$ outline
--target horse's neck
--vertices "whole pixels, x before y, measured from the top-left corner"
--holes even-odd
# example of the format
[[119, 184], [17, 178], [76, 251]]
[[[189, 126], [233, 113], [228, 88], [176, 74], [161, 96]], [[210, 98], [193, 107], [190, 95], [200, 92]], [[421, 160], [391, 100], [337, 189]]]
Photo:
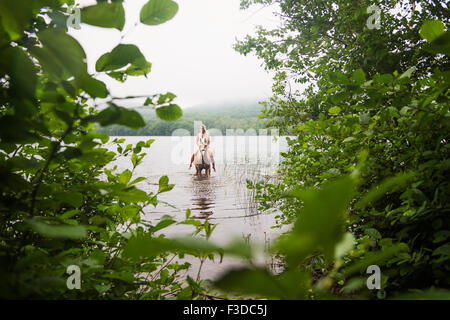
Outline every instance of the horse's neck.
[[209, 164], [209, 162], [207, 162], [207, 159], [208, 153], [206, 149], [203, 150], [199, 148], [198, 152], [196, 154], [195, 159], [195, 163], [197, 164], [201, 164], [206, 163], [204, 164]]
[[208, 152], [205, 148], [204, 150], [199, 150], [198, 155], [197, 153], [198, 159], [198, 163], [205, 164], [210, 164], [210, 161]]

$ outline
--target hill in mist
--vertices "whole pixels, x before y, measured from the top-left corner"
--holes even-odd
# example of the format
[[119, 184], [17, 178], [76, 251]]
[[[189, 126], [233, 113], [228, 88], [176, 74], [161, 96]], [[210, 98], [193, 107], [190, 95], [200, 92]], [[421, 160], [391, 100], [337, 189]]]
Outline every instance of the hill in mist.
[[258, 130], [263, 128], [264, 121], [258, 118], [262, 106], [257, 103], [237, 103], [203, 104], [183, 109], [183, 117], [176, 121], [170, 122], [163, 121], [156, 117], [155, 111], [149, 107], [142, 107], [132, 108], [141, 114], [146, 122], [146, 126], [137, 130], [133, 130], [126, 127], [115, 125], [104, 127], [100, 127], [99, 131], [107, 133], [114, 136], [128, 136], [132, 135], [147, 136], [171, 136], [176, 129], [184, 129], [194, 136], [194, 121], [201, 121], [209, 129], [213, 128], [221, 130], [222, 134], [226, 135], [226, 129], [242, 129], [246, 131], [250, 129]]

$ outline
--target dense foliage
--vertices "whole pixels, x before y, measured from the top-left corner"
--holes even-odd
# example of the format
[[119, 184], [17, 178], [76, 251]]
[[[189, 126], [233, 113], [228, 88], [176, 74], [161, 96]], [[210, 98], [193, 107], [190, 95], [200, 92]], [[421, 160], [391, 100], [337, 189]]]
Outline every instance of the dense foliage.
[[[119, 106], [109, 93], [105, 84], [88, 73], [85, 52], [79, 43], [66, 32], [66, 5], [73, 5], [73, 1], [57, 0], [18, 1], [0, 0], [0, 255], [0, 298], [161, 299], [166, 297], [195, 298], [203, 290], [200, 282], [189, 277], [180, 278], [180, 272], [189, 268], [190, 263], [179, 263], [164, 250], [137, 260], [127, 258], [122, 250], [133, 250], [128, 241], [138, 235], [165, 239], [160, 230], [175, 223], [169, 216], [153, 225], [143, 219], [145, 210], [158, 204], [158, 195], [173, 188], [166, 176], [161, 177], [154, 192], [145, 192], [136, 186], [147, 178], [134, 176], [134, 170], [141, 162], [153, 140], [142, 141], [134, 145], [124, 145], [124, 140], [114, 140], [106, 147], [110, 136], [93, 130], [95, 122], [103, 126], [118, 124], [136, 129], [144, 126], [145, 122], [138, 112]], [[113, 50], [102, 55], [96, 63], [96, 71], [122, 80], [128, 76], [140, 76], [150, 72], [151, 65], [136, 46], [120, 42]], [[99, 1], [94, 5], [81, 8], [82, 22], [97, 26], [122, 30], [126, 21], [122, 1]], [[170, 0], [151, 0], [141, 10], [140, 23], [151, 25], [163, 23], [176, 15], [178, 5]], [[182, 115], [181, 109], [173, 102], [173, 93], [149, 96], [149, 102], [162, 120], [176, 120]], [[81, 288], [70, 288], [65, 284], [72, 271], [70, 265], [81, 269]], [[188, 216], [184, 222], [193, 225], [195, 234], [205, 231], [207, 236], [212, 229], [208, 222], [192, 221]], [[109, 106], [100, 111], [87, 106], [87, 100], [95, 98], [107, 98]], [[119, 157], [129, 157], [131, 170], [118, 171], [111, 164]], [[175, 256], [186, 252], [205, 260], [209, 254], [182, 247], [177, 249]]]
[[[349, 173], [354, 175], [359, 156], [363, 154], [356, 191], [349, 199], [345, 226], [356, 240], [355, 249], [339, 263], [309, 257], [299, 265], [318, 271], [315, 278], [324, 280], [328, 287], [340, 287], [339, 293], [367, 292], [363, 278], [350, 276], [349, 269], [363, 277], [367, 264], [375, 264], [381, 267], [383, 279], [379, 297], [435, 287], [449, 288], [450, 230], [449, 209], [449, 153], [450, 115], [449, 111], [450, 55], [449, 11], [443, 1], [301, 1], [243, 0], [242, 7], [246, 8], [253, 4], [279, 5], [280, 27], [270, 30], [259, 28], [255, 37], [250, 36], [236, 44], [236, 49], [245, 55], [252, 52], [263, 60], [266, 68], [277, 71], [274, 95], [265, 105], [263, 115], [282, 132], [294, 132], [295, 138], [289, 141], [289, 151], [283, 155], [284, 161], [280, 170], [282, 182], [274, 184], [258, 183], [250, 186], [258, 189], [262, 210], [280, 209], [279, 224], [295, 222], [294, 231], [307, 223], [311, 198], [285, 196], [300, 186], [316, 189]], [[365, 22], [372, 17], [365, 11], [373, 3], [381, 8], [381, 29], [370, 29]], [[337, 196], [332, 193], [322, 193], [323, 209]], [[326, 248], [318, 245], [318, 252], [329, 258]], [[290, 250], [288, 243], [280, 252]], [[319, 236], [327, 237], [327, 228]], [[288, 251], [287, 266], [291, 267]], [[393, 250], [396, 245], [402, 250]], [[330, 223], [323, 219], [323, 225]]]

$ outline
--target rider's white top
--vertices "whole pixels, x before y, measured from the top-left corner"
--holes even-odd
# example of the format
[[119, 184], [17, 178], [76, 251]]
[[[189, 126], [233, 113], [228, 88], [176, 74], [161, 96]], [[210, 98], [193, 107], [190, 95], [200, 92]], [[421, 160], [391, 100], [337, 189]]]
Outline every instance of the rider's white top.
[[200, 133], [199, 136], [198, 145], [205, 144], [207, 145], [209, 141], [209, 135], [206, 133], [203, 138]]
[[[211, 153], [210, 157], [209, 155], [209, 149], [208, 142], [210, 142], [210, 139], [209, 134], [207, 131], [202, 138], [201, 133], [198, 134], [198, 139], [197, 143], [199, 148], [195, 151], [194, 150], [194, 154], [197, 154], [198, 151], [200, 151], [200, 146], [202, 145], [206, 145], [205, 150], [208, 151], [207, 153], [208, 155], [209, 161], [213, 161], [211, 162], [214, 163], [214, 159]], [[197, 164], [201, 163], [201, 160], [197, 160], [197, 157], [195, 161], [194, 159], [194, 163]]]

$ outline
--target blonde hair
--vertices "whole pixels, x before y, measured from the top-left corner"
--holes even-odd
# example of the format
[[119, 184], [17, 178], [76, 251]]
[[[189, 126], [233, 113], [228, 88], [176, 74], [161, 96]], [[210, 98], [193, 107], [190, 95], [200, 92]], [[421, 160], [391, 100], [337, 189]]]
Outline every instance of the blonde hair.
[[202, 133], [202, 128], [206, 129], [205, 130], [205, 134], [208, 138], [209, 141], [210, 136], [208, 130], [207, 132], [206, 127], [203, 123], [200, 127], [200, 131], [197, 136], [200, 136]]

